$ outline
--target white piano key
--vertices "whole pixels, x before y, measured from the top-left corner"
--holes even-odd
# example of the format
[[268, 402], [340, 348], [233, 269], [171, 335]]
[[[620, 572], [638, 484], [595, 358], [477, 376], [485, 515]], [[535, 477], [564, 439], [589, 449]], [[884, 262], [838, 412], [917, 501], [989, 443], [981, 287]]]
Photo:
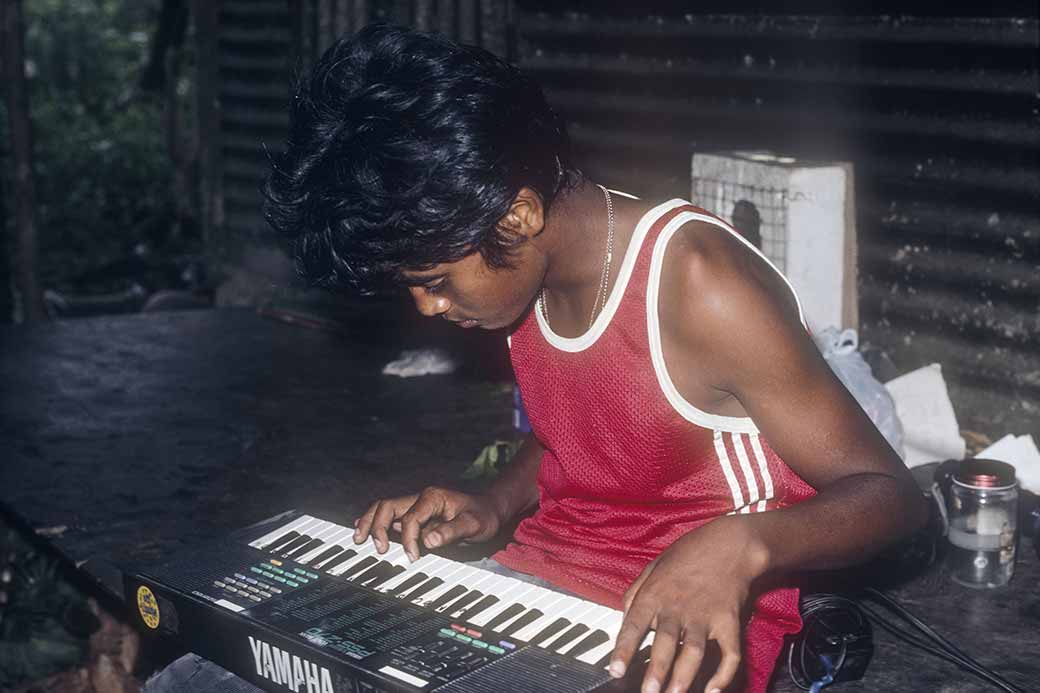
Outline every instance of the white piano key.
[[609, 628], [616, 620], [619, 625], [622, 618], [621, 612], [604, 606], [599, 606], [599, 608], [584, 616], [580, 622], [589, 629], [573, 640], [556, 649], [559, 654], [566, 655], [592, 633], [598, 630], [602, 630], [607, 634], [609, 643], [612, 639]]
[[[443, 613], [450, 617], [455, 618], [459, 616], [464, 612], [474, 606], [486, 597], [493, 596], [500, 600], [498, 593], [509, 586], [507, 582], [504, 582], [509, 579], [504, 576], [492, 573], [470, 586], [472, 590], [481, 592], [482, 596], [471, 602], [460, 607], [453, 606], [466, 596], [466, 594], [453, 602]], [[485, 607], [485, 609], [491, 609], [499, 603], [497, 601], [495, 604]]]
[[317, 524], [311, 525], [307, 527], [306, 531], [300, 533], [305, 534], [310, 537], [311, 540], [320, 538], [320, 536], [330, 532], [335, 528], [335, 524], [319, 520]]
[[421, 557], [416, 562], [412, 563], [405, 562], [406, 570], [377, 588], [381, 592], [388, 593], [392, 591], [401, 584], [420, 572], [424, 572], [428, 566], [434, 565], [437, 560], [443, 560], [439, 557], [432, 554], [428, 554]]
[[438, 557], [437, 560], [430, 563], [422, 572], [426, 574], [427, 579], [420, 583], [412, 587], [405, 593], [397, 596], [402, 598], [430, 580], [436, 578], [443, 580], [443, 576], [452, 572], [457, 569], [459, 565], [457, 562]]
[[399, 544], [391, 544], [387, 552], [380, 557], [380, 560], [396, 566], [406, 566], [410, 565], [410, 560], [406, 554], [403, 546]]
[[307, 563], [321, 554], [327, 551], [334, 545], [338, 545], [345, 546], [345, 541], [349, 541], [353, 534], [353, 530], [349, 530], [341, 527], [337, 528], [329, 528], [321, 537], [314, 537], [323, 541], [323, 545], [318, 547], [295, 559], [298, 563]]
[[347, 544], [347, 548], [352, 550], [357, 551], [357, 555], [331, 569], [328, 573], [332, 575], [340, 575], [348, 571], [354, 566], [369, 556], [376, 554], [376, 547], [370, 540], [359, 545], [353, 543], [352, 541]]
[[303, 544], [287, 550], [288, 546], [303, 537], [313, 538], [312, 534], [322, 530], [328, 523], [316, 518], [314, 521], [301, 526], [295, 530], [301, 535], [277, 548], [273, 548], [274, 541], [263, 549], [275, 555], [279, 555], [283, 557], [287, 554], [298, 550]]
[[[543, 592], [537, 598], [524, 604], [529, 608], [523, 612], [496, 627], [499, 632], [509, 629], [510, 625], [524, 617], [532, 610], [537, 610], [543, 614], [526, 627], [520, 630], [525, 632], [532, 626], [539, 625], [538, 631], [552, 621], [548, 615], [553, 613], [552, 620], [555, 616], [558, 606], [573, 598], [544, 588], [538, 588]], [[510, 636], [519, 638], [518, 632]], [[531, 634], [537, 633], [535, 629]]]
[[[478, 600], [488, 593], [483, 587], [492, 584], [495, 578], [502, 577], [485, 570], [475, 568], [473, 575], [457, 583], [466, 588], [465, 592], [459, 595], [454, 599], [443, 605], [436, 610], [439, 613], [451, 614], [458, 610], [453, 605], [459, 601], [464, 599], [471, 593], [475, 591], [480, 592], [482, 596], [477, 598]], [[476, 603], [476, 599], [465, 607], [471, 606]]]
[[[566, 601], [557, 604], [550, 612], [546, 612], [544, 616], [513, 634], [513, 637], [526, 642], [536, 635], [543, 629], [560, 618], [567, 620], [571, 624], [565, 627], [567, 628], [579, 621], [583, 615], [594, 610], [597, 605], [592, 602], [568, 596]], [[566, 629], [562, 629], [554, 635], [560, 635]], [[550, 638], [547, 642], [552, 642]]]
[[518, 585], [504, 593], [496, 593], [499, 601], [481, 613], [474, 616], [469, 622], [475, 626], [482, 627], [496, 618], [500, 614], [515, 604], [525, 604], [525, 600], [531, 595], [536, 594], [537, 586], [520, 581], [516, 581]]
[[[579, 656], [577, 660], [590, 664], [594, 664], [611, 652], [615, 648], [617, 634], [615, 632], [613, 637], [607, 642], [590, 650], [583, 655]], [[655, 632], [650, 630], [646, 635], [641, 643], [636, 650], [637, 653], [653, 643]], [[617, 628], [620, 629], [620, 623]]]
[[308, 515], [302, 515], [280, 526], [276, 529], [249, 543], [249, 545], [255, 548], [262, 548], [267, 544], [274, 540], [291, 531], [297, 531], [298, 527], [305, 525], [316, 519]]
[[[512, 637], [525, 642], [529, 642], [532, 637], [560, 617], [559, 601], [538, 610], [543, 612], [540, 617], [518, 630], [510, 634]], [[507, 629], [509, 624], [504, 624]]]
[[465, 583], [465, 580], [474, 574], [474, 569], [462, 563], [456, 563], [457, 569], [439, 576], [444, 582], [440, 585], [428, 591], [411, 602], [424, 606], [428, 606], [439, 598], [443, 594], [454, 587]]

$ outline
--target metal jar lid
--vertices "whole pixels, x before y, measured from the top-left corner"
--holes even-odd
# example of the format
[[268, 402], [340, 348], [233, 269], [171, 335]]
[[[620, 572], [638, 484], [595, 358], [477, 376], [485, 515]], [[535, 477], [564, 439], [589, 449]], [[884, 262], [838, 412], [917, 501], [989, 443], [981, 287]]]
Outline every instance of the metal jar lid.
[[994, 460], [973, 458], [960, 461], [953, 477], [953, 482], [959, 486], [982, 490], [1005, 490], [1015, 487], [1017, 482], [1013, 465]]

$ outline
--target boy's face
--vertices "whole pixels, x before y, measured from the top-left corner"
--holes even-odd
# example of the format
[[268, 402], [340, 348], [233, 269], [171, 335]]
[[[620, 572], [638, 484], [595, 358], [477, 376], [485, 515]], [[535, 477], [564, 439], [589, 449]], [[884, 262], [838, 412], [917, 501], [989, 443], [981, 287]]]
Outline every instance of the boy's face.
[[512, 248], [509, 259], [512, 267], [498, 269], [489, 267], [479, 252], [474, 252], [455, 262], [443, 263], [421, 271], [408, 271], [404, 273], [409, 285], [409, 290], [419, 312], [430, 317], [440, 316], [465, 328], [476, 327], [491, 330], [510, 326], [525, 315], [541, 287], [548, 266], [546, 254], [537, 239], [545, 227], [544, 210], [540, 196], [528, 187], [523, 187], [517, 194], [508, 212], [499, 223], [500, 227], [523, 240]]
[[544, 269], [537, 253], [528, 248], [532, 244], [524, 243], [511, 256], [513, 268], [496, 269], [489, 267], [478, 251], [454, 262], [440, 264], [424, 271], [405, 272], [409, 282], [419, 284], [408, 287], [418, 312], [430, 317], [440, 316], [465, 328], [478, 327], [490, 330], [506, 327], [516, 322], [525, 314], [540, 288]]

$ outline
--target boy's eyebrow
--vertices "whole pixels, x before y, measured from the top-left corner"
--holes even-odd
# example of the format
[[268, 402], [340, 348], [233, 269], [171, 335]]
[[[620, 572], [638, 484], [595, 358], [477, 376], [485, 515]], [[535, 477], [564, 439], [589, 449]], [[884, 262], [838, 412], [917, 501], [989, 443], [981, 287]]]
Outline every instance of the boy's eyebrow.
[[422, 276], [420, 276], [413, 272], [401, 272], [399, 275], [400, 280], [405, 284], [410, 285], [420, 285], [427, 284], [433, 281], [446, 277], [448, 275], [443, 272], [436, 272]]

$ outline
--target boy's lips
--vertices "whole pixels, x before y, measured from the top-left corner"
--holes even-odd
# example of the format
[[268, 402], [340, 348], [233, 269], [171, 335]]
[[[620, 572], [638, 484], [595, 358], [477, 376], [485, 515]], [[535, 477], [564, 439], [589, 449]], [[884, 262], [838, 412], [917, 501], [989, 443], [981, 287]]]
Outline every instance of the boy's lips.
[[471, 318], [461, 318], [457, 319], [451, 318], [444, 316], [446, 320], [452, 323], [464, 328], [468, 328], [473, 327], [479, 324], [479, 320]]

